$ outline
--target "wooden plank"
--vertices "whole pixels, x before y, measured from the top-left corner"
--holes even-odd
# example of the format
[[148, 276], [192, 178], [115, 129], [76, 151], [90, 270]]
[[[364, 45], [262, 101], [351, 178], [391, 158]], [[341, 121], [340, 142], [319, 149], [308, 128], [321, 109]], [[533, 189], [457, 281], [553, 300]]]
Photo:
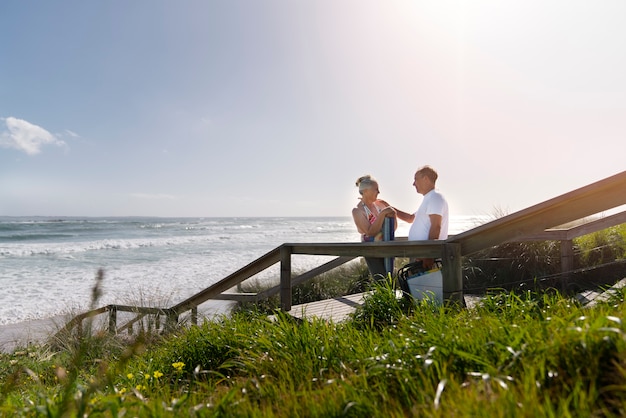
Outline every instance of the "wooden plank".
[[443, 263], [442, 274], [443, 296], [444, 300], [458, 303], [464, 306], [463, 291], [462, 261], [460, 244], [456, 243], [457, 244], [447, 243], [444, 248], [444, 253], [442, 259]]
[[266, 269], [279, 261], [280, 261], [280, 248], [276, 248], [251, 263], [247, 265], [223, 279], [191, 297], [183, 301], [171, 308], [173, 311], [182, 312], [191, 308], [199, 305], [221, 293], [235, 286], [242, 281]]
[[542, 232], [522, 237], [515, 242], [530, 241], [537, 241], [554, 240], [558, 241], [569, 240], [585, 235], [625, 223], [626, 223], [626, 211], [616, 214], [592, 220], [573, 227], [568, 229], [564, 228], [552, 229], [548, 229]]
[[292, 254], [327, 255], [333, 256], [372, 257], [379, 257], [430, 258], [441, 257], [443, 249], [444, 241], [393, 241], [385, 242], [382, 241], [378, 242], [352, 243], [295, 243], [283, 244], [292, 248]]
[[355, 311], [356, 307], [361, 306], [363, 303], [365, 293], [351, 295], [294, 306], [288, 313], [296, 318], [305, 319], [314, 317], [335, 322], [340, 322], [347, 319], [351, 313]]
[[241, 293], [225, 292], [215, 296], [213, 299], [220, 300], [231, 300], [241, 302], [257, 302], [259, 299], [258, 293]]
[[[334, 259], [294, 278], [291, 279], [292, 288], [305, 281], [329, 271], [342, 265], [354, 259], [356, 257], [338, 257]], [[251, 295], [243, 298], [236, 297], [242, 293], [224, 293], [215, 297], [217, 299], [225, 299], [247, 301], [256, 301], [264, 299], [279, 293], [280, 291], [280, 284], [264, 290], [258, 293], [246, 293], [246, 295]]]
[[566, 285], [569, 280], [571, 276], [570, 272], [574, 270], [574, 261], [573, 240], [564, 240], [560, 242], [561, 260], [561, 273], [563, 273], [562, 282], [561, 280], [563, 293], [567, 287]]
[[135, 313], [150, 314], [165, 315], [168, 308], [146, 307], [139, 306], [117, 305], [109, 305], [110, 309], [114, 309], [118, 311]]
[[292, 304], [291, 277], [291, 247], [284, 245], [280, 247], [280, 260], [281, 264], [280, 269], [280, 295], [281, 309], [284, 311], [290, 311]]
[[103, 307], [92, 310], [78, 315], [73, 318], [56, 334], [60, 336], [60, 333], [68, 331], [75, 326], [81, 324], [83, 320], [94, 317], [102, 313], [110, 311], [109, 310], [112, 305], [108, 305]]
[[130, 320], [123, 325], [121, 326], [117, 329], [117, 333], [123, 332], [124, 331], [130, 328], [137, 322], [145, 318], [146, 314], [139, 314], [134, 318]]
[[[592, 221], [572, 228], [568, 230], [568, 235], [567, 239], [572, 239], [608, 228], [626, 223], [626, 211], [625, 211], [605, 217], [600, 218]], [[623, 191], [626, 195], [626, 190]]]
[[[335, 323], [347, 320], [351, 314], [360, 306], [364, 305], [365, 297], [372, 292], [363, 292], [365, 293], [354, 294], [336, 298], [308, 303], [294, 306], [287, 313], [297, 318], [305, 320], [307, 319], [316, 318], [335, 322]], [[481, 298], [473, 296], [464, 296], [461, 303], [469, 308], [474, 308], [478, 303]]]
[[[356, 257], [337, 257], [337, 258], [326, 263], [298, 276], [291, 279], [291, 284], [292, 288], [305, 281], [338, 267], [355, 258]], [[274, 295], [280, 292], [280, 284], [278, 285], [258, 293], [258, 300], [263, 299]]]
[[542, 232], [547, 229], [589, 216], [626, 204], [626, 171], [613, 176], [509, 215], [457, 235], [447, 241], [461, 243], [462, 255], [467, 255], [504, 242], [518, 240], [530, 235]]
[[547, 230], [533, 234], [506, 241], [509, 242], [518, 242], [541, 241], [560, 241], [568, 239], [568, 229], [547, 229]]
[[305, 281], [318, 276], [340, 266], [352, 260], [357, 257], [347, 256], [349, 257], [338, 257], [322, 265], [315, 268], [292, 279], [292, 287], [300, 284]]

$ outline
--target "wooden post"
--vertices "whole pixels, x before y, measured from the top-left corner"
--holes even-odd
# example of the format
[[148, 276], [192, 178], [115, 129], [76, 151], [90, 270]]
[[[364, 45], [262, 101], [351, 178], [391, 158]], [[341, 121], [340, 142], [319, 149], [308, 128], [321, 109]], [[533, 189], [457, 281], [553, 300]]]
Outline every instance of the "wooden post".
[[561, 240], [561, 271], [562, 275], [561, 284], [561, 290], [563, 294], [566, 290], [571, 276], [571, 272], [574, 268], [573, 255], [573, 240]]
[[117, 307], [112, 305], [109, 311], [109, 322], [108, 329], [109, 333], [113, 335], [116, 334], [117, 328]]
[[195, 306], [191, 309], [191, 322], [193, 325], [197, 325], [198, 323], [198, 308], [199, 307]]
[[173, 331], [178, 324], [179, 316], [178, 310], [172, 308], [165, 311], [166, 315], [165, 330], [168, 332]]
[[465, 308], [465, 302], [463, 294], [463, 288], [461, 245], [457, 243], [447, 243], [443, 245], [442, 258], [443, 266], [442, 270], [443, 282], [443, 295], [444, 303], [449, 302], [456, 303]]
[[280, 287], [281, 309], [286, 312], [291, 310], [292, 304], [291, 274], [291, 247], [284, 245], [280, 247]]

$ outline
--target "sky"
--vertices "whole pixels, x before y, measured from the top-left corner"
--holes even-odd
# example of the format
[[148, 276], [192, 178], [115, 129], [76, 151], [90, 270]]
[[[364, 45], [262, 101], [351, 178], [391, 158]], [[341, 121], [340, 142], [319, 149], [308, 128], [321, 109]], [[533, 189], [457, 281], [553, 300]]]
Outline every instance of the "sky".
[[355, 180], [366, 173], [378, 179], [382, 198], [404, 211], [414, 212], [422, 201], [412, 185], [415, 169], [427, 164], [439, 171], [438, 189], [447, 197], [452, 215], [488, 215], [514, 212], [626, 170], [626, 3], [622, 0], [512, 0], [508, 1], [464, 0], [319, 0], [179, 1], [149, 0], [90, 2], [75, 0], [5, 0], [0, 3], [0, 216], [349, 216], [359, 198]]

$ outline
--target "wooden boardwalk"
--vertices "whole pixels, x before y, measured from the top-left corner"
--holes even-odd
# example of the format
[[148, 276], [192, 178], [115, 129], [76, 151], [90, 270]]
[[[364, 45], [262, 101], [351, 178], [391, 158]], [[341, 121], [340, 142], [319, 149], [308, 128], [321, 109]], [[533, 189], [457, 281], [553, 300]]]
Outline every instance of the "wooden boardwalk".
[[[299, 319], [313, 318], [314, 317], [330, 321], [337, 323], [348, 319], [349, 315], [356, 310], [357, 307], [363, 305], [365, 296], [370, 292], [365, 292], [324, 300], [294, 306], [287, 313]], [[464, 295], [466, 306], [468, 308], [473, 308], [480, 299], [478, 296]]]
[[[77, 315], [66, 324], [67, 330], [80, 325], [84, 320], [95, 315], [108, 316], [108, 328], [110, 333], [117, 333], [128, 329], [146, 316], [159, 318], [163, 316], [168, 324], [178, 324], [182, 315], [189, 315], [193, 324], [197, 323], [198, 307], [209, 300], [231, 300], [249, 302], [256, 302], [276, 294], [280, 295], [281, 309], [297, 317], [315, 316], [339, 321], [343, 320], [358, 306], [363, 303], [362, 296], [354, 295], [297, 307], [292, 307], [292, 289], [299, 284], [325, 273], [359, 257], [439, 258], [443, 259], [442, 281], [443, 299], [455, 302], [464, 302], [465, 306], [472, 307], [472, 302], [463, 292], [462, 258], [484, 249], [507, 242], [535, 240], [553, 240], [561, 242], [561, 268], [565, 275], [573, 269], [573, 253], [572, 240], [577, 237], [626, 222], [626, 211], [565, 230], [564, 225], [591, 216], [626, 205], [626, 171], [538, 204], [471, 229], [443, 240], [410, 241], [399, 239], [385, 242], [313, 243], [285, 243], [231, 274], [181, 302], [168, 308], [160, 308], [111, 304]], [[256, 293], [229, 293], [230, 289], [236, 288], [242, 282], [278, 263], [280, 270], [280, 283], [272, 288]], [[292, 270], [292, 255], [332, 256], [337, 258], [296, 276]], [[134, 313], [136, 317], [122, 325], [118, 325], [118, 312]]]
[[340, 322], [346, 320], [353, 311], [359, 306], [363, 305], [365, 293], [359, 293], [350, 295], [293, 306], [287, 313], [297, 318], [302, 319], [314, 317], [335, 322]]

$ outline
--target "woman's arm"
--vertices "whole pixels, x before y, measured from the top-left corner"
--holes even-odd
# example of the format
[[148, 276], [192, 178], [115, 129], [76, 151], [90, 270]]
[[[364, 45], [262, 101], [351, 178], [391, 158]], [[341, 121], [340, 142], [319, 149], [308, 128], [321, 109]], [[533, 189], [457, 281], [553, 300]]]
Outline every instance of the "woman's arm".
[[385, 217], [392, 217], [395, 215], [395, 211], [392, 207], [387, 207], [380, 212], [376, 217], [376, 219], [371, 225], [365, 213], [365, 211], [355, 207], [352, 211], [353, 218], [356, 226], [359, 233], [369, 236], [374, 236], [380, 232], [382, 228]]
[[358, 208], [354, 208], [352, 211], [352, 215], [358, 232], [361, 234], [367, 234], [370, 225], [364, 212]]

